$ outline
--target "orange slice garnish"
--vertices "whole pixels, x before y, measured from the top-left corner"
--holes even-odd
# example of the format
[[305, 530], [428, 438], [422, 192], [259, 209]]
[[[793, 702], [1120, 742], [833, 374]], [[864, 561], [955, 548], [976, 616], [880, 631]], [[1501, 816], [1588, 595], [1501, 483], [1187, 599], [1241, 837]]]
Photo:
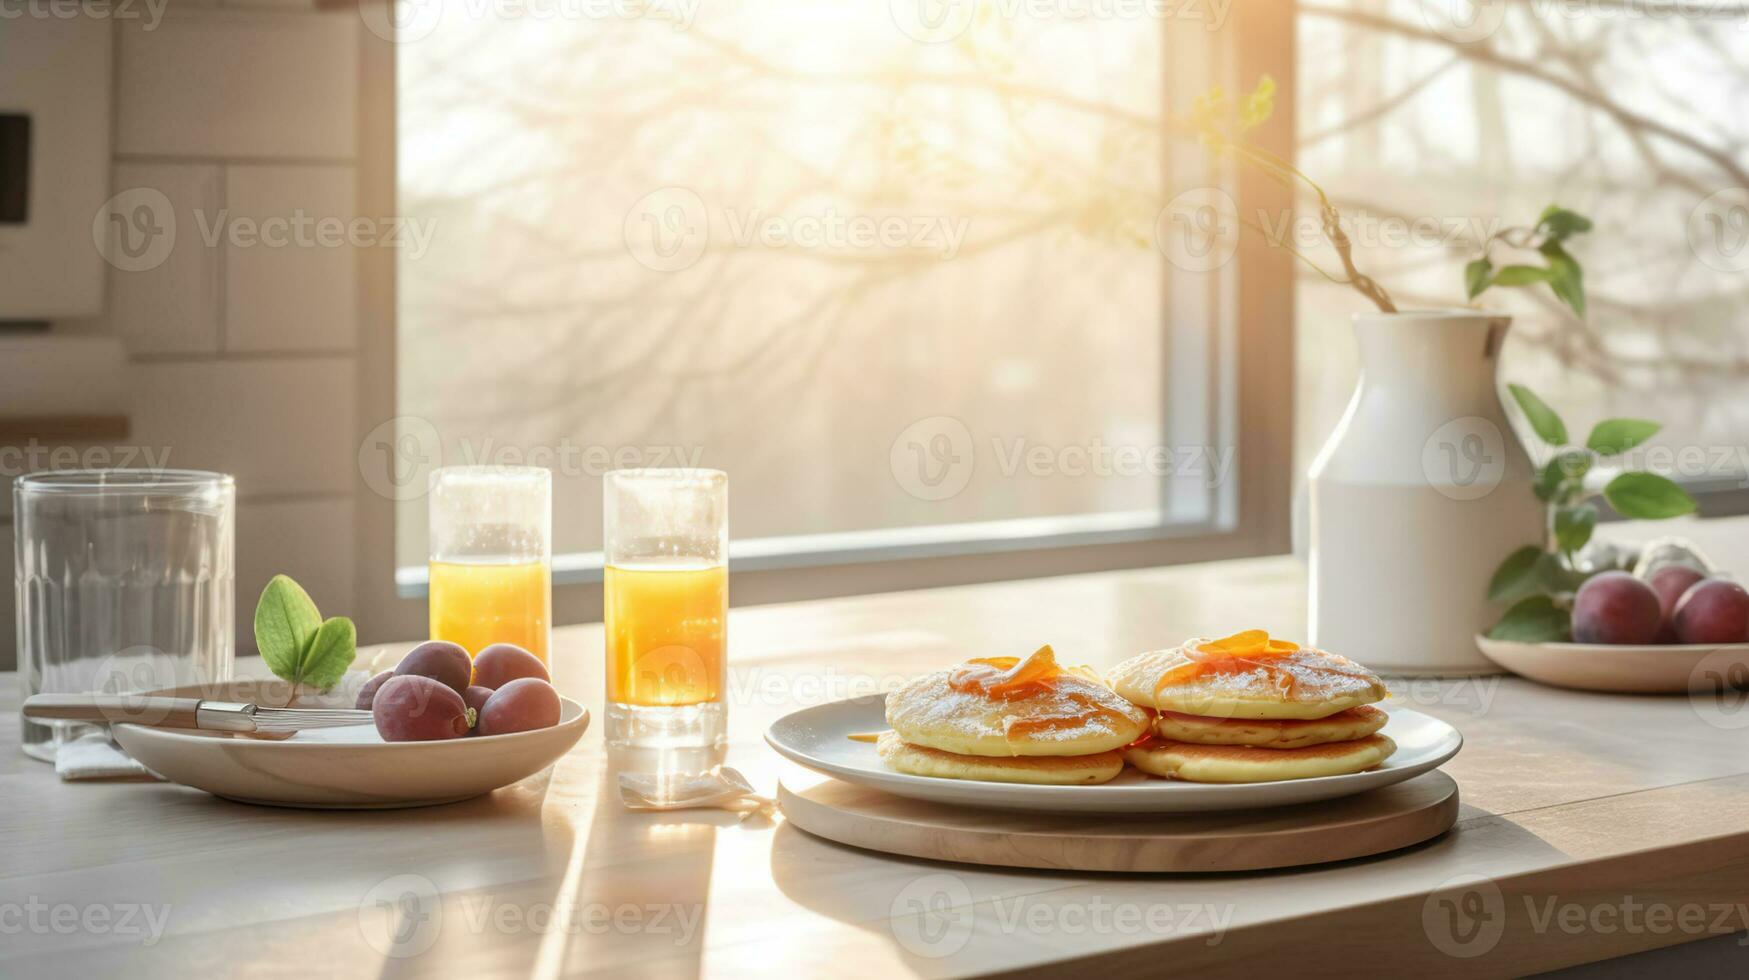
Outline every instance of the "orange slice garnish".
[[[1254, 629], [1187, 647], [1184, 652], [1190, 662], [1166, 671], [1155, 686], [1155, 694], [1172, 684], [1213, 673], [1230, 673], [1261, 669], [1273, 673], [1274, 662], [1299, 650], [1299, 645], [1290, 641], [1272, 639], [1266, 631]], [[1278, 684], [1285, 680], [1285, 691], [1292, 691], [1293, 678], [1282, 675], [1277, 678]]]
[[1202, 661], [1227, 657], [1283, 655], [1297, 651], [1300, 645], [1289, 641], [1272, 639], [1265, 630], [1246, 630], [1227, 637], [1203, 643], [1191, 648], [1187, 653], [1193, 660]]
[[1053, 649], [1047, 644], [1023, 660], [1011, 657], [981, 658], [972, 660], [955, 671], [950, 680], [950, 686], [962, 690], [976, 689], [991, 697], [999, 697], [1043, 685], [1064, 673], [1055, 660]]

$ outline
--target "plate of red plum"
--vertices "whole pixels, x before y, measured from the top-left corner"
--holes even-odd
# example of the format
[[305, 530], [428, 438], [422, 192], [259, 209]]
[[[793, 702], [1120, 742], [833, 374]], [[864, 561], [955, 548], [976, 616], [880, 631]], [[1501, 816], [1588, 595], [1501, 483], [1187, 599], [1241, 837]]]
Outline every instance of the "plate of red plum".
[[[556, 693], [544, 664], [529, 652], [508, 644], [491, 645], [472, 658], [456, 644], [432, 640], [409, 651], [394, 669], [377, 674], [358, 689], [356, 707], [371, 711], [369, 723], [336, 728], [307, 730], [279, 739], [123, 724], [112, 725], [113, 736], [131, 756], [170, 781], [243, 802], [310, 808], [394, 808], [446, 803], [481, 795], [539, 773], [566, 753], [585, 732], [591, 716], [579, 703]], [[179, 693], [217, 700], [259, 700], [261, 681], [241, 680]]]
[[1505, 669], [1537, 681], [1570, 688], [1631, 693], [1708, 693], [1749, 687], [1749, 590], [1695, 556], [1647, 567], [1643, 561], [1635, 570], [1613, 569], [1590, 574], [1570, 597], [1571, 642], [1525, 642], [1476, 637], [1480, 651]]

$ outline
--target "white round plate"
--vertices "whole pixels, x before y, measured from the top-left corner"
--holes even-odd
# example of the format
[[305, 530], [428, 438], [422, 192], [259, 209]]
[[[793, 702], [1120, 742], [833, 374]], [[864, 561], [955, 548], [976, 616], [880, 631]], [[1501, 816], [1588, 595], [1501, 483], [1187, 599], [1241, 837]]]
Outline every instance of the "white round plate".
[[849, 735], [885, 731], [884, 695], [871, 695], [801, 710], [780, 719], [767, 731], [766, 741], [782, 755], [810, 769], [853, 783], [912, 798], [997, 809], [1062, 812], [1173, 813], [1236, 810], [1280, 806], [1337, 798], [1400, 782], [1439, 766], [1457, 753], [1463, 741], [1457, 730], [1444, 722], [1409, 709], [1393, 709], [1383, 732], [1397, 742], [1398, 750], [1377, 768], [1357, 774], [1250, 784], [1203, 784], [1154, 778], [1129, 768], [1110, 783], [1088, 786], [1046, 786], [923, 777], [891, 771], [880, 759], [873, 744], [849, 739]]
[[[347, 809], [399, 808], [452, 802], [486, 793], [540, 772], [566, 753], [581, 737], [589, 722], [589, 712], [576, 702], [561, 696], [561, 722], [550, 728], [504, 735], [468, 737], [436, 741], [386, 743], [370, 725], [310, 730], [279, 740], [117, 723], [111, 726], [113, 737], [130, 756], [170, 781], [243, 802], [295, 807]], [[225, 693], [206, 690], [202, 696], [222, 700]]]
[[1640, 646], [1568, 643], [1532, 643], [1498, 640], [1478, 635], [1476, 641], [1479, 650], [1498, 665], [1514, 673], [1550, 685], [1587, 690], [1624, 693], [1661, 694], [1712, 691], [1749, 677], [1749, 644], [1707, 645], [1648, 645]]

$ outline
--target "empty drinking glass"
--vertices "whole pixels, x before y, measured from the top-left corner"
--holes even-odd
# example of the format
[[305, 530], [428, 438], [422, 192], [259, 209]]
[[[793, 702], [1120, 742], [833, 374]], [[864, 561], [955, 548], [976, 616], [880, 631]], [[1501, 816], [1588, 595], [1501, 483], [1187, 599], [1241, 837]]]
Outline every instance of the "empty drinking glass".
[[[18, 653], [27, 695], [39, 693], [124, 693], [216, 684], [231, 679], [234, 640], [234, 482], [227, 474], [184, 470], [93, 470], [37, 473], [19, 478], [14, 485], [15, 556]], [[23, 721], [23, 749], [36, 758], [53, 762], [58, 746], [92, 728], [81, 723]]]

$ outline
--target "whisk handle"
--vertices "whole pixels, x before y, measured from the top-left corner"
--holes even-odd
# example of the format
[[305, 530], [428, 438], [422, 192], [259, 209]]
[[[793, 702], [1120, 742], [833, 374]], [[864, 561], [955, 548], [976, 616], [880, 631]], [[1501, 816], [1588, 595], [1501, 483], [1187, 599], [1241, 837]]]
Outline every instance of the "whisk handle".
[[24, 717], [39, 721], [56, 720], [104, 724], [122, 722], [158, 727], [196, 728], [200, 699], [141, 695], [57, 694], [37, 694], [25, 699], [22, 711]]

